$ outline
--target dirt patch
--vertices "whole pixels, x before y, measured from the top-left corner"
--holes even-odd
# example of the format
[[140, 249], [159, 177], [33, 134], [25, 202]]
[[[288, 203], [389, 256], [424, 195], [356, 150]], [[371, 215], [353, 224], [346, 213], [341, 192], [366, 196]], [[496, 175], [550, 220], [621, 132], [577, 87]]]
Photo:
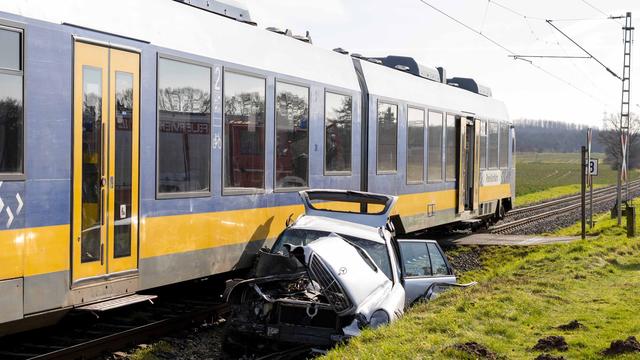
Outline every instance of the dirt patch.
[[605, 355], [617, 355], [627, 353], [636, 352], [640, 352], [640, 344], [634, 336], [630, 336], [625, 340], [616, 340], [611, 343], [610, 347], [604, 350], [603, 353]]
[[564, 360], [566, 359], [562, 356], [555, 356], [550, 354], [544, 353], [535, 358], [535, 360]]
[[451, 265], [457, 273], [469, 271], [482, 268], [482, 262], [480, 258], [482, 252], [482, 248], [478, 247], [473, 247], [468, 250], [455, 253], [452, 255], [447, 255], [449, 261]]
[[534, 350], [543, 351], [553, 351], [551, 350], [568, 351], [568, 345], [565, 340], [563, 336], [549, 336], [538, 340], [537, 344], [533, 348]]
[[578, 321], [576, 320], [572, 320], [572, 321], [566, 324], [561, 325], [557, 327], [557, 328], [561, 330], [568, 331], [582, 329], [586, 328], [585, 326]]
[[480, 359], [486, 359], [495, 360], [499, 357], [493, 352], [483, 345], [479, 344], [475, 342], [469, 342], [462, 344], [456, 344], [451, 347], [454, 349], [477, 357]]

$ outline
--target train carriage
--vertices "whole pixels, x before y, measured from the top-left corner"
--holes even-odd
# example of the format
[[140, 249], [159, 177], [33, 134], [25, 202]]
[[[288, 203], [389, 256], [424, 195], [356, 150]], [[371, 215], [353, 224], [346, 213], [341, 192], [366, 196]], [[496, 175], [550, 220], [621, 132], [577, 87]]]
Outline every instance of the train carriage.
[[245, 9], [219, 2], [191, 1], [190, 5], [177, 1], [37, 1], [9, 0], [0, 3], [0, 335], [45, 324], [72, 309], [89, 309], [97, 303], [118, 299], [124, 304], [138, 300], [128, 296], [143, 290], [245, 268], [260, 247], [270, 244], [285, 225], [286, 220], [303, 212], [296, 192], [307, 187], [364, 190], [401, 195], [394, 219], [400, 230], [410, 231], [490, 217], [509, 207], [514, 195], [513, 136], [504, 105], [495, 99], [372, 61], [314, 47], [308, 39], [256, 28]]

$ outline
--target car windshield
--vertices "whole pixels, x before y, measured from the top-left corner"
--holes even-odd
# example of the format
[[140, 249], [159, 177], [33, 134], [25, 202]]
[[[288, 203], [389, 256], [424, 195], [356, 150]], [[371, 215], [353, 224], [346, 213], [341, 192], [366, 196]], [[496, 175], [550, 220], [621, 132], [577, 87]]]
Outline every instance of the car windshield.
[[[342, 234], [337, 234], [352, 244], [366, 251], [371, 258], [382, 272], [390, 279], [392, 278], [391, 273], [391, 266], [386, 245], [372, 241]], [[285, 252], [284, 244], [290, 244], [294, 246], [305, 246], [317, 239], [328, 236], [333, 232], [290, 228], [284, 231], [278, 238], [272, 249], [272, 253]]]

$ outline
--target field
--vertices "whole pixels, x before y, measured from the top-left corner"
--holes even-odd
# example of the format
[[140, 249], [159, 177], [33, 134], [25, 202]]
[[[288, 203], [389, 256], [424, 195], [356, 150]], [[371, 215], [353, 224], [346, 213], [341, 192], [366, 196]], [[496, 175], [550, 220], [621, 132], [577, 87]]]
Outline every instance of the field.
[[[544, 352], [570, 359], [594, 359], [609, 358], [602, 353], [614, 341], [640, 335], [640, 303], [636, 301], [640, 296], [640, 244], [637, 239], [627, 239], [619, 228], [603, 214], [594, 232], [595, 238], [570, 243], [530, 247], [498, 247], [484, 248], [481, 252], [482, 268], [462, 274], [461, 282], [478, 281], [479, 285], [471, 289], [453, 290], [428, 303], [423, 303], [409, 310], [404, 318], [391, 325], [375, 330], [366, 330], [361, 336], [329, 353], [327, 359], [440, 359], [444, 358], [465, 359], [533, 359]], [[562, 336], [566, 340], [567, 350], [533, 350], [538, 340], [550, 336]], [[458, 350], [462, 345], [475, 342], [492, 353], [490, 358]], [[563, 330], [558, 327], [567, 324], [576, 319], [581, 326], [572, 330]], [[620, 355], [614, 359], [639, 359], [640, 353]], [[576, 233], [575, 227], [563, 230], [564, 233]]]
[[[552, 198], [580, 192], [580, 153], [517, 153], [516, 158], [516, 205], [524, 205]], [[594, 177], [594, 188], [615, 184], [617, 177], [617, 171], [612, 170], [609, 166], [603, 163], [604, 154], [596, 153], [593, 157], [600, 159], [598, 176]]]

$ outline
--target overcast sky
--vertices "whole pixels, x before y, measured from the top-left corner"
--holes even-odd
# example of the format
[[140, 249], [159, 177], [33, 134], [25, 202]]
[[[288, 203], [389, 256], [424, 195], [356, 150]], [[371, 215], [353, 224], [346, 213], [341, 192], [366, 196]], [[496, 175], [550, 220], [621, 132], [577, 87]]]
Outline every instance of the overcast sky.
[[[448, 77], [471, 77], [492, 88], [494, 97], [505, 101], [512, 119], [524, 118], [558, 120], [600, 126], [604, 112], [620, 112], [621, 83], [593, 60], [534, 59], [534, 63], [567, 82], [563, 82], [525, 62], [509, 58], [506, 51], [425, 5], [418, 0], [243, 0], [249, 7], [253, 19], [261, 27], [273, 26], [292, 29], [298, 35], [309, 29], [315, 45], [330, 49], [339, 47], [368, 56], [401, 55], [412, 56], [425, 65], [446, 67]], [[424, 0], [489, 37], [517, 54], [585, 56], [583, 52], [546, 23], [543, 19], [589, 19], [554, 22], [561, 30], [569, 35], [615, 72], [622, 74], [622, 23], [607, 19], [599, 10], [607, 14], [622, 15], [631, 10], [640, 20], [640, 0], [495, 0]], [[631, 75], [640, 79], [640, 54], [637, 41], [633, 46]], [[640, 113], [640, 89], [633, 86], [640, 83], [632, 80], [632, 111]], [[499, 5], [505, 6], [520, 14], [509, 11]]]

